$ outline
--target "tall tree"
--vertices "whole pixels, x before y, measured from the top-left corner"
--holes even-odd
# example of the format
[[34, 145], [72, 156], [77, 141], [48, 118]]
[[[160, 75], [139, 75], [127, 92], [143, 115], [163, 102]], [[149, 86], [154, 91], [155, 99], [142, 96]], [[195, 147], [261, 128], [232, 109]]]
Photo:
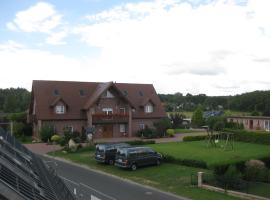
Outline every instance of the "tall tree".
[[203, 113], [202, 107], [200, 104], [194, 112], [192, 118], [192, 125], [196, 127], [199, 127], [203, 125], [204, 124]]

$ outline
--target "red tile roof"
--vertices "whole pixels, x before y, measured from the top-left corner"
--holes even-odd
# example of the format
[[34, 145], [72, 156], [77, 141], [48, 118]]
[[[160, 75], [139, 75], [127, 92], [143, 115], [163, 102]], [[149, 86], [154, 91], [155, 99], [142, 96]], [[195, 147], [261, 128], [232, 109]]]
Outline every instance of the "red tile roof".
[[[94, 103], [105, 90], [111, 87], [115, 87], [119, 92], [122, 92], [124, 98], [129, 102], [131, 106], [135, 108], [135, 112], [133, 114], [133, 118], [155, 118], [166, 117], [166, 114], [158, 96], [152, 84], [139, 84], [117, 83], [109, 82], [105, 83], [89, 82], [58, 81], [50, 81], [34, 80], [32, 87], [32, 100], [31, 105], [34, 105], [33, 100], [36, 99], [36, 118], [43, 120], [58, 120], [62, 119], [65, 120], [86, 119], [86, 115], [84, 109], [86, 109]], [[61, 99], [68, 107], [68, 112], [64, 114], [55, 114], [53, 109], [49, 106], [57, 101]], [[154, 113], [145, 113], [141, 106], [142, 102], [150, 101], [154, 104]], [[83, 90], [85, 94], [82, 96], [79, 92]], [[57, 95], [55, 94], [54, 90], [58, 90], [59, 94]], [[30, 107], [30, 112], [32, 109]]]

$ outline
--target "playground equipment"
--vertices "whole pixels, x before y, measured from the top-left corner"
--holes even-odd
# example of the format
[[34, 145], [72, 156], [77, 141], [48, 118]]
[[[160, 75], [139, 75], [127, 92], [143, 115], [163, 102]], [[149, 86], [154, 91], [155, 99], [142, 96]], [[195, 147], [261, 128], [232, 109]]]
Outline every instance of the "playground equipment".
[[233, 150], [234, 148], [234, 135], [233, 133], [223, 132], [214, 131], [209, 129], [209, 127], [204, 127], [207, 131], [207, 136], [205, 140], [206, 142], [206, 146], [208, 147], [221, 148], [224, 150]]

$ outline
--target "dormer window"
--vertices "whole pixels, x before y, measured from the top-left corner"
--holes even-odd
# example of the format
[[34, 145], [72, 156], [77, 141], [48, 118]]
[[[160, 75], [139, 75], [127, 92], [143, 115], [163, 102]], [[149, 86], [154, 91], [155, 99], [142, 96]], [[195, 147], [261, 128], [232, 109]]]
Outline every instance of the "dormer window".
[[152, 113], [153, 111], [153, 105], [152, 104], [149, 104], [145, 105], [144, 109], [145, 113]]
[[55, 108], [55, 113], [58, 114], [64, 114], [65, 112], [65, 106], [63, 105], [56, 105]]
[[114, 95], [108, 90], [106, 91], [102, 94], [103, 99], [104, 98], [114, 98]]

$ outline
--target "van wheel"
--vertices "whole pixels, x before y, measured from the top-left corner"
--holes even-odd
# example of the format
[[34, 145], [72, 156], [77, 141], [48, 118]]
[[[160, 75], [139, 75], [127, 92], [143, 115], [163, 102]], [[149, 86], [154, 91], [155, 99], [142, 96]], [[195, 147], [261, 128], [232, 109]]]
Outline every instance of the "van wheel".
[[161, 163], [160, 159], [157, 159], [156, 164], [158, 167]]
[[109, 160], [109, 165], [113, 165], [114, 163], [114, 161], [113, 160]]
[[131, 170], [134, 171], [137, 169], [137, 168], [136, 164], [132, 164], [131, 166]]

